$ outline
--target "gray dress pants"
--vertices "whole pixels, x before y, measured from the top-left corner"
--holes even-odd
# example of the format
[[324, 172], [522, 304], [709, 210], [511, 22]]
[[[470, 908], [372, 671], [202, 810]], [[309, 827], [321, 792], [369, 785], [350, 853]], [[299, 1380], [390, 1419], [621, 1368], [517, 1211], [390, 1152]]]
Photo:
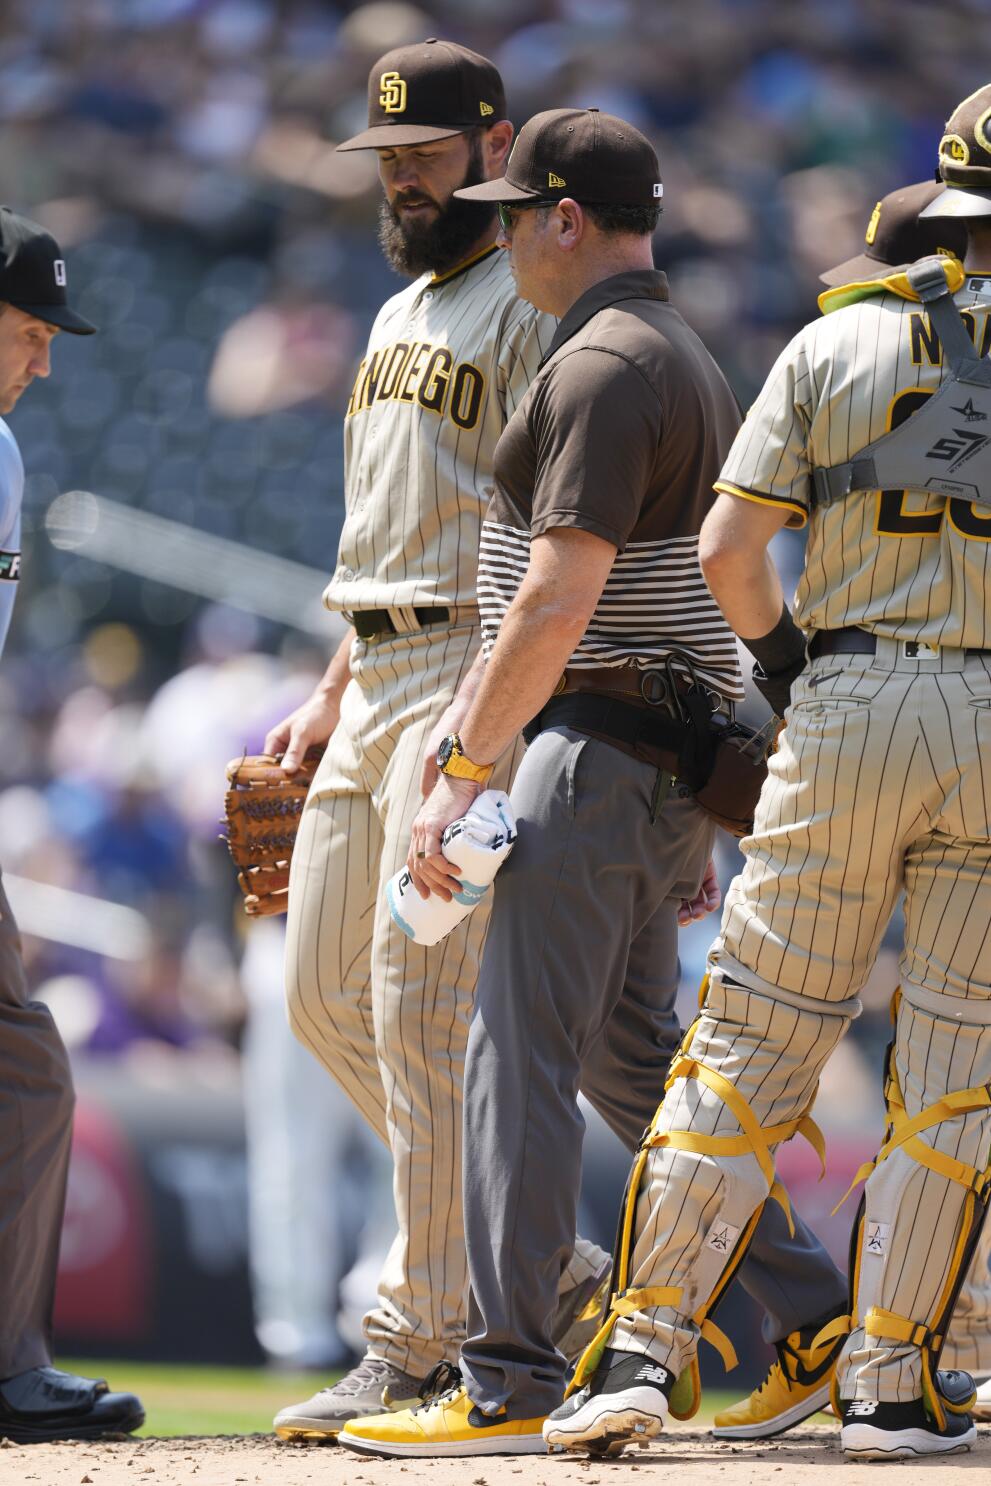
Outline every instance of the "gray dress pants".
[[17, 927], [0, 883], [0, 1381], [51, 1362], [51, 1324], [71, 1138], [74, 1095], [67, 1053], [48, 1008], [29, 1000]]
[[[556, 1408], [563, 1396], [565, 1363], [548, 1336], [561, 1274], [575, 1239], [584, 1124], [577, 1102], [580, 1089], [632, 1152], [657, 1109], [668, 1067], [682, 1035], [674, 1012], [678, 986], [677, 913], [681, 900], [697, 893], [712, 845], [714, 825], [686, 791], [676, 787], [652, 825], [649, 810], [657, 771], [606, 743], [560, 726], [541, 733], [525, 754], [511, 794], [520, 830], [516, 847], [496, 880], [492, 914], [476, 996], [465, 1067], [463, 1164], [466, 1239], [471, 1292], [462, 1363], [468, 1394], [487, 1412], [505, 1404], [510, 1418], [534, 1418]], [[766, 1205], [739, 1279], [766, 1311], [765, 1333], [772, 1341], [846, 1306], [847, 1282], [796, 1214], [793, 1238], [778, 1203]]]

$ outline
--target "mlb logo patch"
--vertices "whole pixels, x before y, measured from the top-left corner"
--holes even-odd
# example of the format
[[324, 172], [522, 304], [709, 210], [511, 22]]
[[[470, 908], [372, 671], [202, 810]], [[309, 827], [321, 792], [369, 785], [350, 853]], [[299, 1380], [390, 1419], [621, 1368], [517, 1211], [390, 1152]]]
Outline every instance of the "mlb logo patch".
[[61, 259], [55, 259], [53, 265], [56, 284], [60, 287], [65, 287], [67, 283], [66, 268], [65, 261]]

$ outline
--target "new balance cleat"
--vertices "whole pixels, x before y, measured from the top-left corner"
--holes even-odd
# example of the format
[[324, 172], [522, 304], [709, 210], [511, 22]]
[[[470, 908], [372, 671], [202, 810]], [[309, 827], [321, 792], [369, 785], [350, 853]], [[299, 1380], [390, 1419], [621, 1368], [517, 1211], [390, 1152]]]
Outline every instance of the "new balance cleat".
[[607, 1347], [592, 1379], [549, 1415], [543, 1427], [543, 1436], [551, 1452], [574, 1452], [615, 1455], [628, 1443], [643, 1445], [660, 1434], [669, 1412], [669, 1400], [676, 1378], [669, 1370], [646, 1355], [622, 1352]]
[[[945, 1410], [946, 1424], [943, 1430], [927, 1412], [922, 1399], [906, 1403], [888, 1403], [870, 1400], [842, 1400], [841, 1449], [851, 1459], [886, 1460], [964, 1452], [971, 1449], [976, 1440], [976, 1428], [971, 1414]], [[944, 1399], [952, 1405], [966, 1400], [974, 1393], [970, 1376], [956, 1370], [937, 1373], [937, 1386]]]
[[541, 1431], [543, 1417], [521, 1420], [509, 1419], [504, 1410], [496, 1415], [485, 1414], [473, 1403], [456, 1373], [456, 1380], [448, 1390], [433, 1395], [417, 1406], [394, 1413], [348, 1421], [339, 1434], [339, 1444], [359, 1453], [388, 1457], [414, 1458], [545, 1454], [546, 1448]]
[[728, 1409], [716, 1414], [712, 1434], [718, 1438], [743, 1439], [762, 1439], [774, 1437], [794, 1427], [828, 1405], [831, 1382], [835, 1365], [845, 1339], [841, 1337], [815, 1354], [810, 1345], [819, 1327], [815, 1325], [792, 1334], [776, 1345], [777, 1357], [770, 1367], [766, 1378], [750, 1396]]
[[404, 1409], [417, 1400], [424, 1383], [385, 1361], [372, 1357], [366, 1357], [334, 1385], [320, 1390], [308, 1400], [286, 1407], [277, 1414], [273, 1423], [275, 1434], [282, 1439], [314, 1443], [334, 1443], [347, 1421], [360, 1417], [380, 1414], [385, 1410]]

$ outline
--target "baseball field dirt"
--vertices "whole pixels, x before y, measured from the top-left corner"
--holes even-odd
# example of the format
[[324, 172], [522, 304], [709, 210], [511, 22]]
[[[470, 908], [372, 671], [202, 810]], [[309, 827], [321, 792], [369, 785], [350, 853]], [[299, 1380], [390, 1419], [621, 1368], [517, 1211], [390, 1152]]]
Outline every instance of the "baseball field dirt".
[[180, 1486], [361, 1486], [396, 1486], [399, 1477], [430, 1480], [431, 1486], [635, 1486], [666, 1486], [674, 1480], [725, 1486], [793, 1486], [889, 1486], [919, 1472], [948, 1486], [959, 1472], [968, 1472], [967, 1482], [991, 1482], [991, 1429], [982, 1430], [972, 1454], [887, 1465], [844, 1463], [837, 1450], [837, 1429], [827, 1423], [800, 1428], [779, 1441], [757, 1447], [717, 1441], [688, 1425], [673, 1426], [662, 1442], [605, 1463], [569, 1457], [485, 1458], [419, 1461], [377, 1460], [333, 1447], [312, 1447], [278, 1444], [269, 1436], [145, 1439], [115, 1443], [24, 1446], [0, 1445], [0, 1486], [34, 1482], [41, 1486]]

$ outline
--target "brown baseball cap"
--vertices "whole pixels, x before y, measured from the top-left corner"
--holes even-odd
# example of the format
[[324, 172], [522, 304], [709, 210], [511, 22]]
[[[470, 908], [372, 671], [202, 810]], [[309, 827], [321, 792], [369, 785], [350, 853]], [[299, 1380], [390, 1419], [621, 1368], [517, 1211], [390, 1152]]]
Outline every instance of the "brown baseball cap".
[[867, 226], [864, 251], [820, 275], [820, 281], [832, 287], [878, 278], [890, 273], [892, 268], [911, 263], [922, 257], [948, 250], [962, 260], [967, 248], [967, 233], [963, 223], [952, 219], [920, 220], [919, 215], [928, 204], [946, 190], [942, 182], [921, 182], [889, 193], [876, 203]]
[[500, 73], [488, 59], [456, 43], [430, 38], [423, 42], [394, 49], [381, 56], [371, 69], [368, 85], [369, 128], [337, 146], [342, 151], [407, 146], [448, 138], [478, 126], [486, 126], [507, 118], [505, 95]]
[[959, 104], [947, 122], [940, 142], [937, 176], [948, 188], [926, 208], [922, 215], [927, 218], [957, 217], [963, 219], [991, 216], [991, 83], [976, 91]]
[[511, 152], [503, 177], [456, 191], [454, 195], [464, 199], [507, 203], [537, 199], [552, 201], [567, 198], [594, 205], [655, 205], [663, 195], [656, 153], [647, 138], [626, 121], [593, 108], [549, 110], [536, 115], [523, 126]]

